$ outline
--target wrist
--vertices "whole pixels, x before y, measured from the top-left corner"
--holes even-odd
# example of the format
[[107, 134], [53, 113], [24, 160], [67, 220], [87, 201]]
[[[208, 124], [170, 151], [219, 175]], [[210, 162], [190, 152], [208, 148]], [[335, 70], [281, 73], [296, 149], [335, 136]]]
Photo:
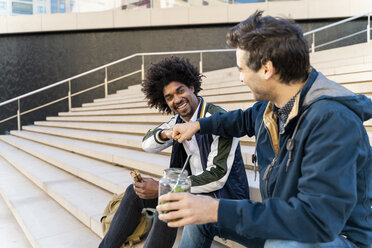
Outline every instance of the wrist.
[[162, 140], [166, 140], [167, 138], [165, 135], [165, 133], [163, 129], [159, 134], [159, 136]]
[[217, 222], [218, 220], [218, 215], [219, 201], [218, 199], [214, 199], [214, 197], [212, 203], [210, 207], [211, 211], [210, 210], [211, 215], [210, 218], [211, 218], [210, 222]]
[[169, 140], [169, 139], [166, 134], [167, 130], [161, 130], [159, 133], [159, 138], [164, 142], [168, 140]]
[[195, 126], [195, 128], [196, 132], [200, 131], [200, 122], [198, 121], [194, 122], [196, 123]]

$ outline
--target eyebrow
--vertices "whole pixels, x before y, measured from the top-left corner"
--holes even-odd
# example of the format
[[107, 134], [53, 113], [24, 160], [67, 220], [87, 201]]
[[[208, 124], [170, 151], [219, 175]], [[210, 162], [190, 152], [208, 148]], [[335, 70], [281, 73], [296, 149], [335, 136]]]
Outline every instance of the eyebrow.
[[[183, 85], [179, 86], [176, 90], [177, 93], [181, 88], [185, 87]], [[163, 98], [168, 98], [166, 97], [171, 96], [171, 94], [167, 94], [163, 96], [165, 97]]]

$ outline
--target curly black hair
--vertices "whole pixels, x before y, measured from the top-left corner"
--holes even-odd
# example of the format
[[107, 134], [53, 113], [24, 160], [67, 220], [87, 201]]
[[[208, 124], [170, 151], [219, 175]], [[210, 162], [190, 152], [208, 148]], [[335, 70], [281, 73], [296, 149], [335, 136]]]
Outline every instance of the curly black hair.
[[190, 87], [194, 87], [194, 93], [196, 96], [201, 89], [201, 78], [204, 76], [199, 73], [198, 68], [191, 64], [188, 59], [179, 57], [171, 56], [151, 65], [149, 69], [146, 72], [145, 78], [142, 83], [142, 92], [144, 93], [150, 107], [155, 107], [161, 112], [170, 114], [172, 112], [166, 102], [163, 94], [163, 90], [165, 86], [174, 81], [179, 82], [185, 85], [190, 88]]

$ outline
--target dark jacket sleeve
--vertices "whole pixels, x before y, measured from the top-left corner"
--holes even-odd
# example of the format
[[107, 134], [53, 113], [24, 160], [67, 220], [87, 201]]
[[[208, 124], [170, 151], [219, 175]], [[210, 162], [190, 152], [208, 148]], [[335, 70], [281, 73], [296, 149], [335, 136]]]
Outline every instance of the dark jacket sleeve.
[[247, 135], [251, 137], [255, 134], [254, 132], [255, 122], [258, 112], [263, 105], [266, 105], [265, 102], [258, 102], [253, 106], [244, 111], [240, 110], [237, 110], [225, 113], [216, 113], [211, 116], [207, 118], [202, 118], [198, 120], [200, 124], [200, 134], [211, 134], [218, 135], [224, 137], [241, 137]]
[[278, 198], [269, 198], [262, 202], [252, 202], [248, 200], [231, 200], [221, 199], [218, 212], [218, 223], [221, 227], [222, 233], [233, 232], [243, 235], [267, 239], [274, 239], [293, 240], [303, 242], [330, 242], [340, 233], [357, 201], [357, 185], [356, 176], [358, 159], [364, 156], [365, 150], [362, 144], [362, 123], [347, 113], [334, 111], [322, 115], [308, 123], [309, 131], [304, 148], [304, 155], [301, 160], [301, 176], [298, 181], [298, 195], [285, 200]]

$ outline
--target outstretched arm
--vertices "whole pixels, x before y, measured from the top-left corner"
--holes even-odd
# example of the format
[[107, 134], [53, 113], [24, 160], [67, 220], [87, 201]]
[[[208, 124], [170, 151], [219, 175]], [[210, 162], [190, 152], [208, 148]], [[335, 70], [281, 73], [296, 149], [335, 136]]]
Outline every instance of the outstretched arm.
[[257, 115], [261, 108], [266, 108], [267, 102], [257, 102], [254, 106], [244, 111], [240, 110], [237, 110], [225, 113], [218, 112], [209, 117], [199, 119], [195, 122], [175, 125], [173, 129], [173, 139], [177, 139], [180, 143], [191, 138], [196, 132], [200, 131], [201, 134], [212, 134], [224, 137], [241, 137], [246, 135], [251, 136], [255, 135], [255, 128]]

